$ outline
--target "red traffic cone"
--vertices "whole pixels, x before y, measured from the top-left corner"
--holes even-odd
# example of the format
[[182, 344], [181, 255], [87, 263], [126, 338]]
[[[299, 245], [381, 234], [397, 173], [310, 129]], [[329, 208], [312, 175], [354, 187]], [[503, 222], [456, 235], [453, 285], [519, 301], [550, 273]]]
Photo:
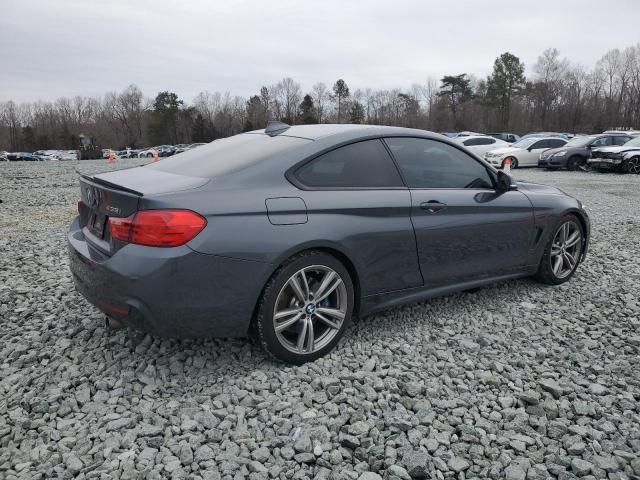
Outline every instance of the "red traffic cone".
[[505, 158], [503, 170], [506, 173], [510, 173], [511, 169], [511, 160], [512, 159], [508, 158], [506, 160]]
[[114, 150], [110, 150], [109, 152], [108, 163], [116, 163], [116, 157], [114, 152], [112, 151]]
[[159, 161], [158, 150], [157, 148], [154, 148], [153, 155], [153, 162], [155, 162]]

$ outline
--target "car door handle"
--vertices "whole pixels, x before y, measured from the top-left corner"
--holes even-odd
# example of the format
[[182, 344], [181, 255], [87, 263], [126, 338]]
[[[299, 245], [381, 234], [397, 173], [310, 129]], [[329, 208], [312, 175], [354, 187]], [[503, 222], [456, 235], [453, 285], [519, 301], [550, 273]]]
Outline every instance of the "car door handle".
[[429, 213], [435, 213], [446, 208], [447, 206], [446, 204], [433, 200], [430, 201], [421, 203], [420, 206], [421, 209], [425, 210]]

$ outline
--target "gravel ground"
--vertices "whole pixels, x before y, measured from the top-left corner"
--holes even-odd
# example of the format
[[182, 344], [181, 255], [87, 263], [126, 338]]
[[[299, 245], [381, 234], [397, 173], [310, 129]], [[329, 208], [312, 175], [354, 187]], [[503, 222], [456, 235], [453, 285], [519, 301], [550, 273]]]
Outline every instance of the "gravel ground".
[[[570, 283], [552, 288], [525, 279], [403, 307], [355, 322], [332, 354], [311, 364], [291, 368], [268, 359], [257, 346], [243, 340], [170, 341], [125, 331], [106, 332], [101, 314], [74, 291], [67, 265], [66, 229], [74, 214], [78, 188], [75, 170], [96, 171], [112, 168], [105, 161], [0, 164], [0, 455], [0, 478], [201, 479], [325, 478], [336, 479], [482, 478], [503, 479], [640, 478], [640, 302], [637, 295], [640, 282], [640, 176], [516, 170], [515, 177], [556, 185], [581, 199], [591, 211], [593, 226], [592, 246], [587, 260]], [[136, 165], [140, 161], [120, 161], [116, 167]]]

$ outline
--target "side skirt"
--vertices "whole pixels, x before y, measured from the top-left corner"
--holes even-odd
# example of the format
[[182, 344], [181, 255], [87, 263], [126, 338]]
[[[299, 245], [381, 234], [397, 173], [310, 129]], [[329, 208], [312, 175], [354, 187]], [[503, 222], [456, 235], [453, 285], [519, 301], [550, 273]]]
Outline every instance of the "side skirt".
[[367, 296], [361, 299], [361, 305], [359, 315], [362, 317], [398, 306], [404, 304], [420, 302], [427, 299], [476, 288], [503, 281], [531, 276], [537, 271], [537, 265], [516, 273], [512, 273], [495, 277], [486, 278], [435, 288], [424, 288], [420, 287]]

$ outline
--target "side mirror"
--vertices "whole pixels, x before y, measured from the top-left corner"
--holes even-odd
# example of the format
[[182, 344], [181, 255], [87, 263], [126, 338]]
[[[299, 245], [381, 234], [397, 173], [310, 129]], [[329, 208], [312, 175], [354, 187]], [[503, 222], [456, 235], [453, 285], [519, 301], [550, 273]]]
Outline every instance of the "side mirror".
[[496, 189], [499, 193], [503, 193], [512, 190], [516, 189], [515, 183], [513, 181], [512, 177], [503, 171], [499, 169], [497, 173]]

